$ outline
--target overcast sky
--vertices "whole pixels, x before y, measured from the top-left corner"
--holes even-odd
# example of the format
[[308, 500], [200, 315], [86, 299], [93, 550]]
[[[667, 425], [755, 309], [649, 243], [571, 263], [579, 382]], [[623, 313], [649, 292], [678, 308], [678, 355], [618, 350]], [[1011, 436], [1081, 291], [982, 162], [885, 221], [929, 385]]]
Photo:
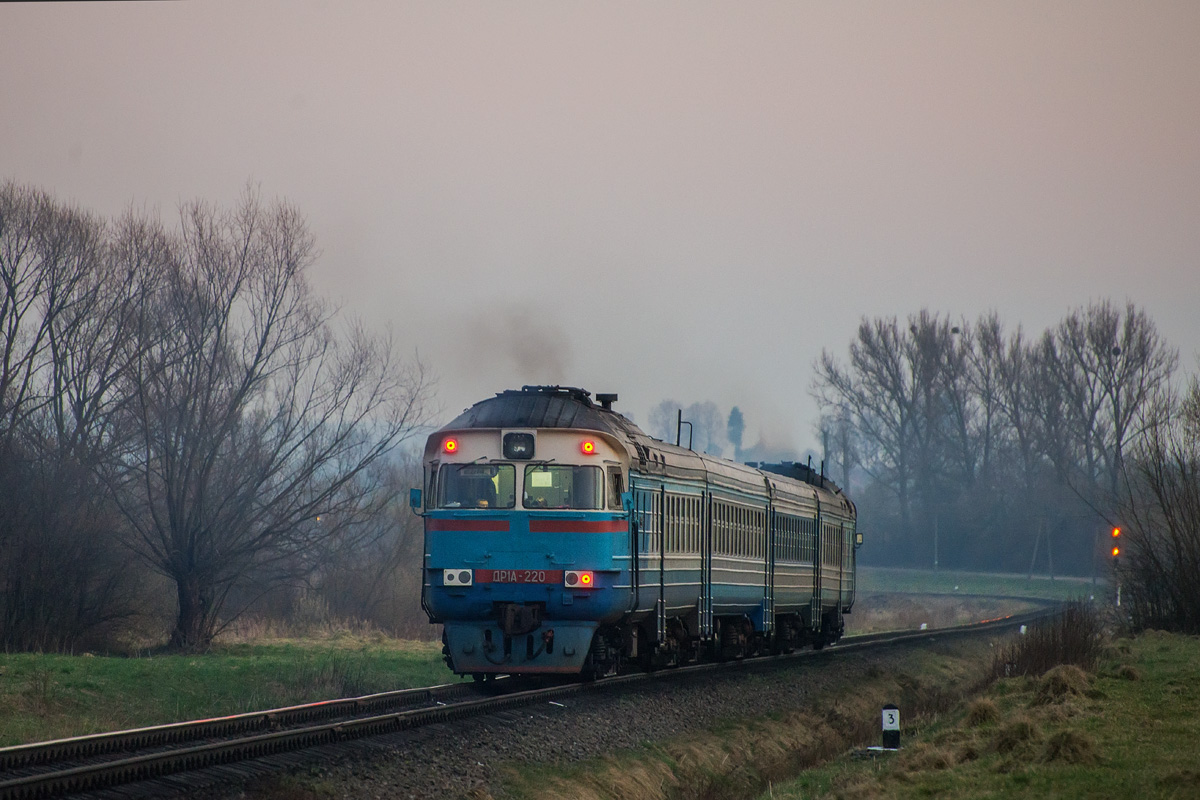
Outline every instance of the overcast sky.
[[181, 202], [199, 197], [232, 206], [248, 180], [303, 210], [323, 252], [312, 279], [317, 289], [419, 353], [437, 373], [444, 420], [493, 392], [536, 381], [620, 393], [618, 406], [645, 424], [650, 407], [664, 398], [742, 407], [750, 444], [760, 432], [801, 449], [815, 444], [812, 363], [824, 346], [843, 356], [862, 315], [905, 316], [921, 308], [973, 318], [993, 308], [1007, 324], [1039, 332], [1075, 307], [1102, 298], [1142, 305], [1194, 372], [1200, 339], [1200, 10], [1198, 2], [630, 2], [192, 2], [0, 3], [0, 179], [12, 178], [108, 216], [134, 205], [172, 216]]

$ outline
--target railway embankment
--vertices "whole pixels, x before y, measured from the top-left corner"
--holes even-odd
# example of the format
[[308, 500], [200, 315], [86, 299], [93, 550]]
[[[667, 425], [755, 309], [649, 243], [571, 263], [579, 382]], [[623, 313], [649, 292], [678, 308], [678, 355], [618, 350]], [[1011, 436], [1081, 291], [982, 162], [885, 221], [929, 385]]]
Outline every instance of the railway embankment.
[[981, 633], [973, 636], [942, 636], [860, 652], [839, 646], [798, 660], [783, 668], [736, 669], [680, 680], [667, 677], [622, 691], [583, 694], [571, 699], [406, 736], [377, 740], [343, 756], [259, 781], [224, 797], [257, 799], [381, 797], [550, 798], [633, 798], [752, 797], [771, 783], [787, 779], [878, 735], [879, 709], [887, 702], [899, 704], [914, 721], [946, 713], [976, 693], [986, 680], [1003, 637]]
[[885, 760], [867, 761], [850, 752], [788, 782], [774, 784], [757, 796], [777, 800], [832, 798], [880, 798], [901, 800], [934, 796], [961, 798], [1110, 798], [1114, 800], [1177, 800], [1200, 797], [1200, 771], [1195, 758], [1200, 728], [1200, 638], [1152, 631], [1113, 641], [1092, 669], [1059, 666], [1039, 675], [1000, 679], [967, 703], [913, 727], [903, 749]]

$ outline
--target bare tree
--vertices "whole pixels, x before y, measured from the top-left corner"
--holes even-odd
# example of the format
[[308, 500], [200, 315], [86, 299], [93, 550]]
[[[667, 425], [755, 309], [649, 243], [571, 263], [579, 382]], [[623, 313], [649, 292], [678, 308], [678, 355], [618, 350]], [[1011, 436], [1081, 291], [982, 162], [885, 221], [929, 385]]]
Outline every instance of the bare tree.
[[664, 400], [651, 409], [649, 417], [649, 433], [664, 441], [675, 443], [681, 414], [683, 423], [681, 443], [685, 447], [689, 445], [698, 452], [721, 455], [727, 440], [725, 418], [713, 401], [694, 402], [685, 408], [673, 400]]
[[1166, 344], [1147, 315], [1131, 303], [1127, 303], [1124, 316], [1106, 302], [1089, 308], [1089, 337], [1094, 351], [1107, 352], [1109, 357], [1100, 359], [1099, 381], [1107, 407], [1111, 437], [1108, 443], [1108, 459], [1110, 466], [1110, 490], [1116, 493], [1124, 459], [1124, 452], [1137, 420], [1141, 417], [1147, 404], [1170, 380], [1178, 361], [1177, 351]]
[[120, 350], [129, 338], [98, 322], [113, 312], [112, 293], [120, 291], [121, 277], [106, 270], [107, 227], [98, 218], [58, 203], [46, 193], [11, 183], [0, 186], [0, 278], [4, 293], [0, 308], [0, 326], [3, 330], [3, 363], [0, 369], [0, 542], [0, 636], [7, 649], [56, 649], [80, 646], [131, 617], [135, 611], [137, 574], [123, 567], [127, 553], [119, 551], [115, 532], [119, 519], [92, 469], [107, 420], [105, 406], [111, 399], [116, 369], [97, 369], [91, 355]]
[[0, 448], [11, 444], [23, 421], [40, 411], [50, 399], [44, 385], [44, 375], [53, 367], [49, 352], [53, 327], [78, 299], [78, 287], [93, 273], [101, 256], [102, 224], [82, 212], [60, 206], [46, 193], [10, 182], [0, 185], [0, 336]]
[[677, 425], [677, 415], [683, 407], [673, 399], [666, 399], [654, 406], [649, 412], [647, 433], [663, 441], [674, 443], [676, 439]]
[[1134, 624], [1140, 628], [1151, 627], [1200, 634], [1200, 583], [1195, 579], [1200, 572], [1200, 386], [1194, 378], [1183, 400], [1159, 391], [1141, 416], [1145, 432], [1134, 444], [1127, 468], [1128, 484], [1113, 521], [1124, 526], [1122, 561], [1118, 572]]
[[117, 430], [124, 408], [133, 398], [122, 383], [140, 357], [138, 347], [147, 345], [145, 314], [158, 285], [170, 266], [170, 240], [159, 223], [130, 212], [121, 218], [112, 229], [101, 254], [82, 279], [75, 284], [66, 303], [49, 328], [51, 370], [48, 398], [50, 415], [60, 449], [89, 467], [98, 467], [122, 447], [122, 432]]
[[833, 473], [836, 469], [842, 487], [849, 491], [851, 487], [851, 475], [860, 462], [861, 444], [849, 412], [845, 405], [841, 405], [827, 410], [819, 418], [817, 431], [822, 443], [822, 450], [828, 472]]
[[282, 202], [267, 207], [249, 190], [237, 210], [224, 213], [198, 202], [182, 209], [182, 225], [163, 284], [151, 299], [128, 389], [133, 399], [128, 417], [135, 445], [126, 450], [113, 477], [137, 553], [175, 584], [179, 609], [170, 643], [185, 650], [206, 647], [219, 627], [231, 589], [252, 577], [263, 584], [292, 570], [323, 543], [338, 537], [348, 546], [380, 508], [377, 473], [370, 468], [419, 428], [429, 388], [420, 363], [399, 363], [389, 342], [370, 337], [358, 326], [335, 329], [332, 311], [311, 296], [303, 274], [314, 258], [314, 243], [299, 212]]
[[745, 427], [744, 417], [739, 407], [735, 406], [731, 410], [726, 424], [727, 436], [734, 449], [734, 459], [740, 461], [742, 457], [743, 438]]
[[423, 534], [421, 519], [410, 510], [404, 488], [420, 484], [422, 477], [420, 459], [414, 458], [387, 464], [381, 488], [390, 499], [384, 512], [371, 523], [377, 527], [377, 532], [365, 546], [354, 548], [323, 546], [313, 583], [332, 614], [344, 619], [355, 619], [368, 622], [395, 635], [416, 638], [432, 638], [437, 632], [420, 608]]
[[1033, 396], [1037, 381], [1035, 355], [1020, 326], [1006, 338], [1000, 325], [987, 324], [980, 327], [980, 346], [994, 362], [997, 405], [1007, 424], [1007, 428], [1014, 440], [1018, 462], [1017, 468], [1026, 490], [1031, 490], [1037, 480], [1036, 469], [1039, 457], [1037, 417]]
[[914, 494], [926, 497], [934, 492], [935, 476], [942, 468], [938, 445], [945, 408], [943, 389], [950, 330], [947, 324], [925, 310], [910, 317], [907, 330], [902, 329], [896, 318], [861, 320], [855, 340], [850, 345], [850, 366], [844, 367], [826, 350], [815, 365], [813, 395], [822, 406], [849, 416], [863, 443], [865, 470], [895, 495], [904, 532], [911, 531]]
[[718, 456], [722, 456], [727, 441], [726, 424], [726, 417], [711, 400], [690, 404], [683, 412], [683, 419], [691, 423], [693, 435], [692, 446], [696, 451]]
[[1056, 381], [1064, 399], [1069, 421], [1083, 456], [1084, 474], [1088, 485], [1099, 489], [1105, 476], [1110, 494], [1117, 491], [1123, 453], [1132, 432], [1131, 427], [1153, 394], [1169, 381], [1178, 360], [1176, 351], [1165, 344], [1151, 320], [1131, 303], [1126, 306], [1124, 315], [1107, 300], [1070, 312], [1054, 331], [1045, 333], [1042, 348], [1044, 366]]

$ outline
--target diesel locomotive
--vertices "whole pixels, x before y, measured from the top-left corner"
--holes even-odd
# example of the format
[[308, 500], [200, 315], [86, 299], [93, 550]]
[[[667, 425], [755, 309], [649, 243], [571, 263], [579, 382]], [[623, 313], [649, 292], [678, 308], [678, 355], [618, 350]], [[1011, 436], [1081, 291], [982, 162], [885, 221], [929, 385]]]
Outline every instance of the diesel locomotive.
[[425, 520], [422, 604], [431, 622], [443, 625], [444, 655], [452, 671], [482, 680], [497, 674], [560, 673], [601, 677], [631, 666], [648, 669], [706, 659], [729, 659], [833, 643], [841, 636], [855, 597], [856, 512], [854, 504], [828, 479], [802, 464], [741, 464], [656, 440], [612, 409], [617, 396], [558, 386], [527, 386], [478, 402], [428, 438], [424, 453], [424, 489], [412, 498]]

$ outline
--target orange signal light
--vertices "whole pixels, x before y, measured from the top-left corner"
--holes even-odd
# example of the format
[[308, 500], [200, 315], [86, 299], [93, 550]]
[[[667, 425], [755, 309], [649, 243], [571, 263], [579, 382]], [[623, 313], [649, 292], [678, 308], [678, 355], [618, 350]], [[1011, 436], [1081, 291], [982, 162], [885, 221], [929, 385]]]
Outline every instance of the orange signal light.
[[581, 443], [580, 450], [585, 455], [594, 455], [596, 452], [596, 445], [594, 441], [590, 440], [586, 440]]
[[1122, 532], [1120, 527], [1113, 527], [1111, 534], [1112, 538], [1116, 539], [1120, 536]]
[[457, 440], [453, 438], [444, 440], [443, 447], [444, 452], [450, 454], [457, 452], [459, 447], [459, 444]]
[[1120, 548], [1114, 546], [1112, 549], [1112, 555], [1114, 558], [1119, 556], [1120, 554]]

